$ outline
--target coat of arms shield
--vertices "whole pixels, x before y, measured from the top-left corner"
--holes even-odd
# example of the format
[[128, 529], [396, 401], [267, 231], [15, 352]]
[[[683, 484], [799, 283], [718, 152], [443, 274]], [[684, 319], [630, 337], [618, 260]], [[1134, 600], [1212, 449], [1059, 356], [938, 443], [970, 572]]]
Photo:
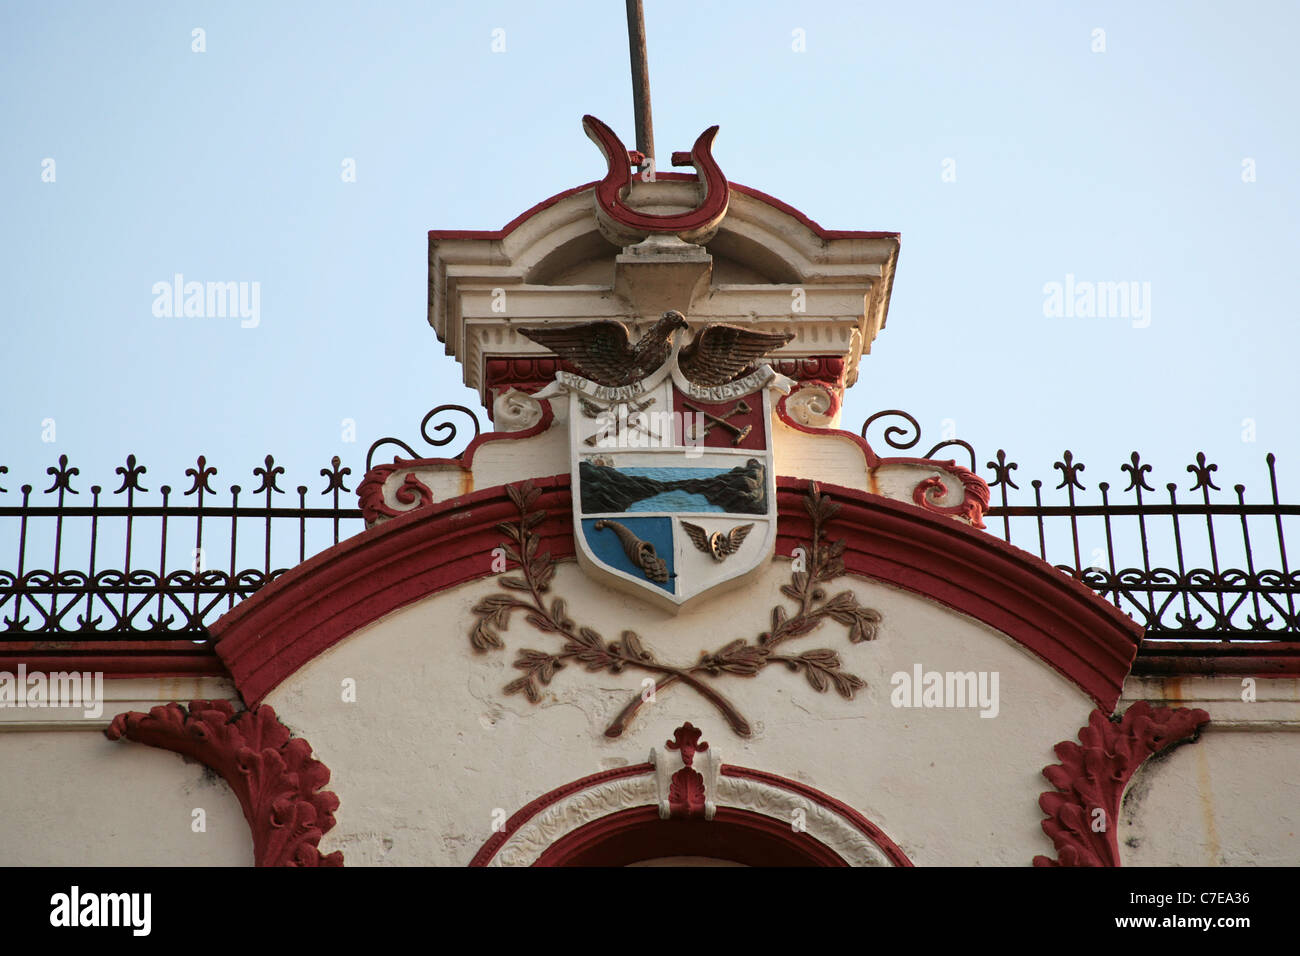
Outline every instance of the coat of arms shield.
[[769, 561], [775, 548], [777, 509], [771, 427], [774, 392], [787, 393], [793, 383], [766, 364], [725, 385], [703, 386], [689, 381], [680, 370], [676, 348], [668, 361], [646, 377], [625, 386], [607, 386], [563, 370], [543, 393], [558, 401], [567, 395], [576, 549], [579, 563], [594, 576], [673, 612], [741, 581]]

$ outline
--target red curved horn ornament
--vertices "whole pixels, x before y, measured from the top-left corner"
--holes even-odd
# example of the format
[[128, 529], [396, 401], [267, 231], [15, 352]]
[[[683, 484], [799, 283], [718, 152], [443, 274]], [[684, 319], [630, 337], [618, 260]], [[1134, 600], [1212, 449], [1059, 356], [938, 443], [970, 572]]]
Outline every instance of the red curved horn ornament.
[[608, 126], [593, 116], [587, 115], [583, 117], [583, 129], [605, 156], [608, 166], [607, 175], [594, 187], [598, 218], [606, 235], [620, 245], [636, 242], [653, 233], [671, 233], [688, 242], [701, 243], [711, 238], [727, 211], [730, 195], [728, 182], [710, 152], [719, 127], [714, 125], [699, 135], [686, 160], [685, 154], [673, 154], [674, 165], [694, 165], [703, 193], [700, 203], [688, 212], [669, 214], [650, 214], [637, 211], [625, 204], [632, 182], [630, 164], [632, 156], [618, 137]]

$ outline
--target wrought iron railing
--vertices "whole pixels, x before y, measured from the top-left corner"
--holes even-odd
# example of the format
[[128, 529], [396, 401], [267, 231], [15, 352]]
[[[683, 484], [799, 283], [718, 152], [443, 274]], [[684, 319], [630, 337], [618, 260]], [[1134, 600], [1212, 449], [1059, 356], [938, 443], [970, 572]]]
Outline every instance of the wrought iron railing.
[[16, 504], [0, 486], [0, 545], [13, 548], [14, 570], [0, 570], [0, 651], [25, 649], [48, 654], [84, 652], [88, 648], [134, 654], [202, 652], [209, 640], [207, 624], [297, 563], [362, 529], [360, 509], [343, 505], [349, 469], [336, 456], [320, 473], [325, 479], [323, 506], [308, 506], [309, 487], [296, 487], [296, 502], [278, 483], [286, 471], [269, 456], [252, 473], [258, 484], [247, 496], [239, 485], [230, 485], [227, 499], [211, 485], [218, 472], [202, 455], [186, 473], [190, 486], [178, 495], [167, 484], [150, 491], [142, 482], [147, 470], [132, 454], [116, 471], [121, 485], [107, 494], [101, 485], [78, 486], [79, 470], [64, 455], [47, 472], [52, 482], [43, 492], [23, 484]]
[[[189, 486], [178, 495], [166, 484], [151, 491], [141, 482], [147, 470], [131, 456], [117, 470], [119, 488], [83, 487], [65, 455], [48, 470], [49, 488], [0, 489], [0, 565], [12, 554], [15, 570], [0, 570], [0, 653], [212, 655], [207, 625], [294, 565], [364, 528], [347, 481], [353, 471], [336, 457], [321, 470], [324, 488], [287, 491], [279, 485], [285, 471], [269, 455], [251, 474], [258, 484], [247, 494], [238, 484], [221, 493], [212, 486], [217, 472], [202, 455], [185, 473]], [[1271, 501], [1248, 505], [1242, 484], [1227, 501], [1213, 478], [1217, 468], [1200, 453], [1188, 467], [1192, 500], [1181, 500], [1174, 482], [1158, 489], [1136, 451], [1122, 467], [1128, 486], [1119, 491], [1103, 480], [1090, 490], [1080, 478], [1086, 467], [1067, 450], [1054, 465], [1058, 503], [1044, 502], [1044, 482], [1031, 480], [1032, 502], [1012, 474], [1020, 467], [1001, 450], [980, 470], [974, 448], [961, 439], [942, 440], [919, 458], [951, 458], [987, 476], [993, 503], [985, 518], [989, 532], [1036, 554], [1082, 582], [1147, 628], [1142, 654], [1148, 658], [1300, 656], [1300, 573], [1289, 568], [1285, 545], [1286, 525], [1300, 517], [1300, 507], [1279, 502], [1274, 455], [1267, 456]], [[868, 418], [861, 433], [892, 417], [906, 424], [885, 424], [876, 447], [911, 452], [921, 439], [915, 418], [893, 409]], [[440, 406], [423, 419], [421, 434], [434, 447], [457, 443], [457, 429], [448, 421], [426, 428], [438, 414], [450, 412], [474, 416], [461, 406]], [[367, 468], [380, 447], [390, 443], [412, 457], [417, 453], [396, 439], [382, 439], [370, 447]]]
[[[1300, 655], [1300, 571], [1290, 568], [1286, 551], [1286, 529], [1300, 517], [1300, 506], [1279, 502], [1275, 455], [1266, 455], [1270, 501], [1247, 504], [1245, 485], [1235, 484], [1227, 501], [1214, 477], [1218, 467], [1199, 452], [1189, 465], [1191, 500], [1179, 500], [1179, 485], [1170, 481], [1159, 490], [1151, 483], [1152, 469], [1135, 451], [1120, 467], [1128, 482], [1121, 490], [1102, 480], [1095, 485], [1096, 501], [1085, 501], [1084, 466], [1068, 449], [1052, 466], [1059, 474], [1057, 503], [1044, 503], [1044, 481], [1031, 480], [1032, 502], [1017, 503], [1009, 492], [1023, 490], [1012, 473], [1020, 467], [1001, 450], [979, 470], [972, 446], [956, 438], [937, 444], [920, 457], [952, 458], [959, 447], [972, 471], [982, 472], [990, 487], [992, 506], [985, 515], [988, 531], [1036, 555], [1087, 585], [1145, 627], [1143, 656]], [[884, 445], [897, 450], [911, 450], [919, 441], [921, 431], [915, 419], [899, 410], [874, 414], [861, 429], [864, 436], [876, 421], [897, 416], [908, 423], [884, 428]]]

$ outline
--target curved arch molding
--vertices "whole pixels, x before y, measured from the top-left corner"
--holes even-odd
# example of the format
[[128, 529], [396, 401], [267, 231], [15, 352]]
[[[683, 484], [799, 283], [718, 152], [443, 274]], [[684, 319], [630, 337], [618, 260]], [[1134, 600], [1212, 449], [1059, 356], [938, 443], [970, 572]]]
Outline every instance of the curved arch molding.
[[[1089, 589], [1031, 554], [949, 518], [858, 490], [823, 484], [822, 490], [842, 505], [828, 532], [846, 541], [845, 571], [910, 590], [974, 618], [1013, 639], [1080, 688], [1108, 715], [1113, 710], [1137, 652], [1142, 627]], [[495, 525], [517, 517], [504, 485], [445, 501], [424, 505], [343, 542], [287, 572], [215, 622], [209, 630], [217, 639], [216, 650], [250, 708], [308, 661], [361, 628], [399, 608], [446, 589], [492, 574], [490, 555], [503, 539]], [[531, 481], [542, 493], [536, 505], [548, 515], [534, 530], [555, 559], [574, 556], [568, 474]], [[779, 515], [777, 553], [786, 556], [810, 534], [810, 521], [803, 502], [810, 481], [778, 477]]]
[[[524, 806], [507, 820], [505, 827], [489, 839], [471, 861], [470, 866], [556, 866], [583, 859], [593, 846], [612, 837], [637, 831], [671, 833], [674, 828], [696, 827], [700, 835], [713, 829], [742, 831], [751, 843], [756, 835], [789, 857], [825, 865], [880, 866], [913, 866], [902, 850], [871, 821], [847, 805], [807, 785], [767, 772], [723, 764], [716, 788], [717, 815], [710, 821], [663, 820], [656, 804], [659, 798], [654, 764], [644, 763], [591, 775], [561, 786]], [[804, 829], [796, 831], [790, 822], [801, 811]]]

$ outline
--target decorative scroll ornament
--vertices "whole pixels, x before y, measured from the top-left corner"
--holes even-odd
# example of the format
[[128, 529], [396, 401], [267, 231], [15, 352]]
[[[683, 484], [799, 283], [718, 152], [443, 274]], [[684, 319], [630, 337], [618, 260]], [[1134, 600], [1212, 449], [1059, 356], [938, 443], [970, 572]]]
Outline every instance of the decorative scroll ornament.
[[642, 241], [652, 234], [672, 234], [686, 242], [703, 244], [713, 237], [728, 209], [731, 188], [710, 151], [719, 127], [712, 126], [700, 135], [689, 153], [674, 152], [671, 159], [674, 166], [695, 166], [702, 193], [697, 207], [686, 212], [666, 215], [642, 213], [626, 203], [632, 186], [631, 164], [639, 164], [646, 158], [638, 152], [630, 152], [608, 126], [593, 116], [583, 116], [583, 129], [605, 156], [608, 166], [607, 174], [595, 187], [597, 221], [602, 233], [615, 245], [626, 246]]
[[511, 388], [496, 397], [493, 403], [493, 421], [499, 431], [522, 431], [536, 426], [543, 418], [543, 409], [540, 402], [527, 393]]
[[[485, 596], [473, 609], [476, 620], [469, 637], [478, 652], [505, 648], [500, 631], [509, 627], [512, 613], [520, 610], [538, 631], [559, 635], [561, 643], [557, 651], [520, 649], [513, 665], [524, 673], [503, 688], [507, 694], [522, 693], [532, 704], [541, 700], [541, 687], [550, 684], [556, 673], [575, 661], [588, 671], [616, 674], [628, 669], [654, 675], [657, 695], [679, 683], [689, 686], [712, 704], [739, 736], [750, 736], [751, 724], [707, 679], [728, 675], [753, 677], [770, 664], [781, 663], [794, 672], [802, 672], [813, 689], [823, 693], [832, 687], [847, 701], [867, 684], [859, 677], [844, 671], [838, 653], [826, 648], [783, 654], [784, 645], [817, 629], [828, 618], [846, 626], [851, 644], [875, 639], [880, 618], [878, 611], [860, 605], [851, 590], [828, 596], [825, 586], [844, 572], [844, 541], [825, 542], [824, 529], [840, 507], [812, 484], [804, 504], [812, 520], [812, 539], [804, 546], [807, 568], [793, 571], [790, 582], [779, 589], [796, 607], [776, 606], [771, 610], [771, 627], [753, 639], [735, 638], [714, 651], [702, 653], [694, 665], [676, 665], [658, 660], [635, 631], [623, 630], [619, 641], [608, 642], [600, 633], [571, 619], [565, 599], [547, 596], [557, 567], [549, 552], [540, 551], [541, 539], [533, 530], [546, 518], [546, 511], [533, 509], [541, 492], [528, 482], [506, 488], [519, 513], [518, 521], [497, 526], [511, 541], [503, 546], [506, 556], [519, 569], [498, 579], [503, 592]], [[638, 692], [606, 729], [605, 736], [618, 737], [645, 701]]]
[[987, 511], [989, 502], [989, 489], [987, 484], [972, 472], [957, 465], [954, 459], [937, 463], [947, 466], [962, 482], [962, 491], [959, 503], [949, 506], [937, 504], [949, 494], [948, 489], [941, 476], [936, 475], [923, 479], [913, 488], [913, 501], [922, 508], [939, 513], [967, 518], [973, 528], [982, 529], [986, 527], [982, 519], [983, 514]]
[[1056, 847], [1057, 859], [1036, 855], [1034, 866], [1120, 867], [1118, 836], [1119, 808], [1126, 785], [1146, 759], [1184, 742], [1196, 740], [1210, 715], [1201, 709], [1154, 707], [1142, 700], [1130, 706], [1119, 720], [1109, 720], [1099, 708], [1092, 711], [1088, 724], [1078, 732], [1079, 744], [1068, 740], [1053, 748], [1061, 763], [1044, 768], [1043, 774], [1056, 789], [1042, 794], [1038, 803], [1047, 816], [1041, 825]]
[[787, 412], [799, 423], [809, 427], [822, 428], [830, 426], [833, 422], [840, 405], [839, 397], [830, 387], [815, 383], [804, 385], [792, 393], [787, 399], [785, 405]]
[[339, 800], [334, 793], [322, 790], [331, 776], [328, 768], [312, 756], [312, 748], [306, 740], [292, 737], [270, 706], [264, 705], [236, 714], [229, 700], [192, 701], [187, 708], [175, 702], [152, 708], [149, 713], [129, 712], [116, 715], [105, 735], [111, 740], [128, 739], [195, 758], [221, 775], [235, 793], [252, 833], [256, 866], [343, 866], [342, 852], [322, 855], [317, 847], [323, 835], [334, 826]]

